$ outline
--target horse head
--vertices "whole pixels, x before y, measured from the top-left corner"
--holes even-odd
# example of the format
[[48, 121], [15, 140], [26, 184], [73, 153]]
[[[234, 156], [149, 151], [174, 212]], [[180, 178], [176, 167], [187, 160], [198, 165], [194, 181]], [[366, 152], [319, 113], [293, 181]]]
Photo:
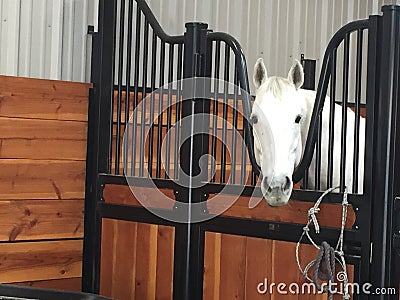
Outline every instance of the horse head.
[[253, 78], [256, 89], [256, 98], [252, 109], [251, 120], [253, 124], [254, 144], [256, 162], [261, 167], [261, 189], [264, 197], [270, 206], [281, 206], [286, 204], [289, 200], [293, 187], [292, 174], [302, 158], [303, 145], [302, 130], [304, 133], [305, 120], [307, 117], [307, 106], [300, 88], [303, 83], [304, 77], [303, 68], [297, 60], [290, 69], [287, 78], [278, 77], [274, 76], [268, 77], [266, 68], [261, 58], [255, 63]]

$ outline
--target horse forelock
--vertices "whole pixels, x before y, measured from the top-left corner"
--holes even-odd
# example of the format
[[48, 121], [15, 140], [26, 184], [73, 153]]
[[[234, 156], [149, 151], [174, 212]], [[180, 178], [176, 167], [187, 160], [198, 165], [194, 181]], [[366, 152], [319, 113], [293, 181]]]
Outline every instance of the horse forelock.
[[285, 93], [285, 92], [289, 91], [292, 86], [292, 85], [288, 79], [280, 77], [274, 76], [272, 76], [268, 78], [268, 79], [261, 88], [260, 87], [262, 93], [266, 93], [270, 92], [276, 99], [282, 99]]

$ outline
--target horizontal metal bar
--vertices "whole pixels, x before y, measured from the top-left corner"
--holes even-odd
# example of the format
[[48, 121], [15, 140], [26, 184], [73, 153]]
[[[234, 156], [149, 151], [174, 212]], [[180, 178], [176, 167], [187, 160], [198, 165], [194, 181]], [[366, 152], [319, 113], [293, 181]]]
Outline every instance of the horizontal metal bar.
[[[232, 234], [258, 238], [269, 239], [292, 242], [297, 242], [302, 234], [304, 224], [299, 224], [251, 219], [247, 219], [221, 216], [216, 216], [216, 217], [207, 221], [202, 224], [202, 230], [227, 234]], [[318, 243], [318, 241], [326, 241], [332, 244], [336, 244], [338, 238], [340, 233], [340, 229], [321, 227], [321, 231], [319, 234], [315, 234], [313, 229], [310, 230], [311, 237]], [[351, 245], [360, 245], [361, 241], [359, 231], [349, 230], [345, 230], [346, 241], [352, 241]], [[301, 243], [310, 243], [305, 237]]]
[[[171, 211], [159, 209], [152, 209], [153, 212], [150, 212], [149, 210], [144, 207], [138, 206], [131, 206], [101, 202], [98, 203], [98, 209], [99, 215], [103, 218], [121, 220], [127, 221], [144, 223], [161, 225], [170, 226], [175, 226], [176, 222], [168, 221], [168, 219], [173, 219], [174, 211]], [[161, 218], [154, 214], [155, 211], [164, 216], [170, 215], [170, 218]]]

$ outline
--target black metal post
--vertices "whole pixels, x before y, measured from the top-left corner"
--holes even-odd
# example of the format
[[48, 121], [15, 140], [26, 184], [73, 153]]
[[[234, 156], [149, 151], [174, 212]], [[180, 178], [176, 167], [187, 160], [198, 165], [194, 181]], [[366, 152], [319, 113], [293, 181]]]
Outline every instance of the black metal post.
[[303, 67], [304, 71], [304, 82], [302, 88], [304, 89], [315, 90], [315, 84], [316, 64], [316, 60], [310, 59], [306, 59], [304, 58], [304, 54], [301, 54], [301, 63]]
[[[396, 252], [394, 248], [395, 207], [395, 197], [400, 195], [400, 186], [398, 182], [400, 163], [400, 135], [397, 122], [400, 116], [400, 107], [399, 103], [400, 91], [400, 78], [399, 74], [400, 64], [400, 6], [389, 5], [382, 8], [383, 13], [380, 33], [382, 37], [380, 54], [378, 82], [379, 86], [375, 109], [376, 117], [375, 123], [376, 135], [373, 182], [372, 233], [373, 242], [371, 268], [371, 282], [375, 288], [394, 287], [398, 289], [399, 283], [396, 277]], [[398, 295], [378, 295], [373, 299], [398, 299]]]
[[98, 176], [99, 173], [109, 173], [110, 165], [109, 156], [109, 152], [111, 140], [111, 111], [113, 88], [113, 76], [114, 48], [116, 1], [103, 0], [99, 2], [99, 32], [93, 34], [92, 71], [91, 69], [93, 87], [90, 92], [89, 103], [89, 109], [86, 178], [85, 193], [85, 211], [83, 264], [82, 277], [82, 290], [86, 292], [98, 293], [99, 289], [99, 282], [101, 227], [101, 220], [96, 210], [97, 204], [101, 199], [101, 189]]
[[[204, 195], [200, 188], [195, 188], [201, 181], [206, 180], [207, 172], [199, 177], [201, 171], [200, 158], [208, 152], [208, 134], [193, 134], [193, 129], [197, 129], [201, 126], [207, 126], [201, 130], [209, 129], [209, 119], [198, 114], [210, 114], [210, 100], [196, 98], [196, 91], [208, 88], [204, 81], [192, 78], [211, 77], [211, 64], [210, 45], [207, 41], [207, 24], [201, 23], [187, 23], [184, 44], [184, 66], [183, 75], [184, 79], [192, 79], [183, 83], [183, 100], [181, 104], [182, 119], [187, 118], [185, 125], [181, 127], [181, 135], [182, 145], [180, 149], [180, 162], [181, 170], [180, 183], [186, 187], [176, 192], [177, 203], [174, 211], [181, 216], [185, 216], [188, 222], [185, 224], [176, 226], [175, 239], [174, 291], [174, 299], [202, 299], [204, 254], [204, 233], [198, 223], [191, 223], [191, 216], [203, 213], [202, 211], [194, 211], [192, 207], [179, 205], [180, 201], [187, 204], [205, 201]], [[191, 178], [189, 181], [183, 178]]]

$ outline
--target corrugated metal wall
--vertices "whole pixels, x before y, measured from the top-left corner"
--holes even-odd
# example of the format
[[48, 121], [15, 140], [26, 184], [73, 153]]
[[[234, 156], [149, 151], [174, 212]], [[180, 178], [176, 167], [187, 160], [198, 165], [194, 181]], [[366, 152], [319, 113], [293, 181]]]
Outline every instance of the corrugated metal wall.
[[89, 0], [0, 0], [0, 73], [4, 75], [10, 75], [54, 79], [60, 79], [76, 81], [87, 81], [87, 33], [88, 14]]
[[[352, 20], [364, 18], [371, 14], [380, 13], [380, 8], [383, 4], [396, 3], [400, 4], [399, 0], [239, 0], [148, 0], [149, 5], [166, 31], [171, 34], [181, 34], [184, 30], [184, 23], [190, 21], [201, 21], [209, 23], [209, 27], [216, 31], [225, 31], [236, 37], [243, 46], [251, 74], [253, 65], [258, 57], [264, 57], [270, 74], [285, 76], [291, 64], [293, 58], [299, 58], [302, 52], [308, 58], [314, 58], [320, 62], [325, 48], [332, 34], [344, 24]], [[79, 81], [90, 81], [90, 63], [91, 41], [87, 33], [87, 24], [96, 25], [97, 0], [0, 0], [0, 74]]]
[[319, 70], [322, 61], [325, 48], [334, 33], [345, 24], [353, 20], [367, 18], [370, 14], [380, 14], [380, 7], [384, 4], [400, 2], [399, 0], [348, 0], [344, 1], [332, 0], [203, 0], [184, 1], [179, 0], [148, 0], [149, 5], [166, 31], [172, 34], [182, 34], [182, 24], [193, 20], [207, 22], [210, 28], [216, 31], [225, 31], [236, 37], [243, 47], [245, 52], [250, 76], [252, 75], [252, 68], [258, 57], [263, 57], [270, 75], [286, 76], [294, 58], [300, 59], [300, 55], [304, 53], [306, 58], [317, 59], [317, 70]]

